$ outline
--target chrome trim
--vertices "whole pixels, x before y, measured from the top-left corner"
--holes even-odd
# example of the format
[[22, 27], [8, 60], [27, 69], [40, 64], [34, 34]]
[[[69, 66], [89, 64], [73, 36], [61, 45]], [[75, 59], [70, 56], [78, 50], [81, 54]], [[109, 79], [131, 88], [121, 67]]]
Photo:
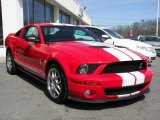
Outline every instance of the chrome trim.
[[24, 69], [28, 71], [32, 71], [34, 73], [39, 75], [44, 78], [45, 78], [45, 73], [31, 67], [30, 67], [27, 65], [15, 59], [14, 61], [19, 65], [23, 67]]

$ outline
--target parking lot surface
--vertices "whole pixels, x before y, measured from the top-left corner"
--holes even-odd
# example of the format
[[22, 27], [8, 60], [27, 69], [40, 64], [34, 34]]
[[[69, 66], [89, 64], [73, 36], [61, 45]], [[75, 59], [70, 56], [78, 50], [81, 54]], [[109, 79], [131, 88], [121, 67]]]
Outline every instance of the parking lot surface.
[[150, 67], [154, 72], [154, 77], [150, 87], [150, 92], [146, 95], [141, 96], [137, 98], [125, 101], [109, 102], [101, 104], [92, 104], [69, 101], [67, 103], [60, 105], [53, 102], [49, 99], [46, 93], [45, 89], [45, 85], [22, 73], [18, 75], [9, 75], [6, 71], [5, 64], [3, 63], [0, 64], [0, 120], [160, 120], [160, 58], [156, 58]]

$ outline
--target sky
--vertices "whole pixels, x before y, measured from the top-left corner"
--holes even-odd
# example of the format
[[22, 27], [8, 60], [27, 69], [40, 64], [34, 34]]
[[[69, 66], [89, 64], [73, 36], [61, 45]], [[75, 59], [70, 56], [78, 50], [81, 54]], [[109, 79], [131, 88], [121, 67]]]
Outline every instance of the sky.
[[92, 25], [104, 26], [107, 27], [111, 28], [115, 26], [122, 25], [130, 25], [135, 22], [140, 22], [143, 20], [152, 20], [157, 18], [157, 10], [158, 0], [77, 0], [81, 5], [82, 7], [86, 7], [86, 9], [85, 9], [92, 21]]

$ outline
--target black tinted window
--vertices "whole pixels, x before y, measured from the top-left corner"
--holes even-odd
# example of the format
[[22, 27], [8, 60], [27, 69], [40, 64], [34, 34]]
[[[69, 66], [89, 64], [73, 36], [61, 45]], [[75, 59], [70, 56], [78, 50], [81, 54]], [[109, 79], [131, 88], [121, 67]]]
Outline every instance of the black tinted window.
[[157, 37], [146, 37], [145, 41], [159, 41]]
[[43, 34], [45, 41], [46, 42], [50, 42], [65, 41], [96, 41], [96, 38], [87, 30], [86, 29], [72, 26], [44, 26], [46, 27], [41, 27], [42, 29]]
[[91, 27], [91, 31], [100, 38], [103, 37], [101, 36], [106, 34], [102, 31], [98, 29], [92, 28]]
[[21, 30], [20, 30], [16, 32], [15, 36], [18, 37], [19, 37], [19, 36], [21, 32]]

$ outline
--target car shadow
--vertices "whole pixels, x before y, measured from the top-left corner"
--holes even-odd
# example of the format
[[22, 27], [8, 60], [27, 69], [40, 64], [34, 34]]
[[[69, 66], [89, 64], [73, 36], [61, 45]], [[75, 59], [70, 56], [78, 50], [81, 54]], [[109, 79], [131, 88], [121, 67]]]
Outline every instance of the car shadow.
[[146, 97], [143, 95], [140, 96], [132, 99], [126, 100], [116, 101], [112, 101], [104, 103], [86, 103], [74, 101], [68, 100], [64, 105], [67, 107], [75, 109], [84, 110], [99, 110], [106, 109], [115, 108], [127, 106], [135, 103], [144, 99]]
[[[135, 103], [144, 99], [145, 99], [145, 96], [143, 95], [140, 96], [132, 99], [127, 100], [117, 101], [112, 101], [104, 103], [87, 103], [75, 101], [69, 100], [66, 101], [63, 105], [69, 108], [77, 109], [82, 110], [99, 110], [106, 109], [115, 108], [127, 106]], [[44, 93], [49, 99], [49, 100], [53, 101], [52, 100], [48, 94], [47, 90], [46, 92], [46, 88], [45, 84], [42, 83], [38, 81], [26, 74], [22, 72], [17, 76], [19, 77], [26, 82], [32, 85], [40, 90], [44, 92]]]
[[20, 71], [17, 75], [19, 76], [17, 77], [19, 77], [26, 82], [32, 85], [42, 91], [45, 91], [45, 87], [46, 88], [44, 83], [41, 82], [35, 79], [24, 73]]

